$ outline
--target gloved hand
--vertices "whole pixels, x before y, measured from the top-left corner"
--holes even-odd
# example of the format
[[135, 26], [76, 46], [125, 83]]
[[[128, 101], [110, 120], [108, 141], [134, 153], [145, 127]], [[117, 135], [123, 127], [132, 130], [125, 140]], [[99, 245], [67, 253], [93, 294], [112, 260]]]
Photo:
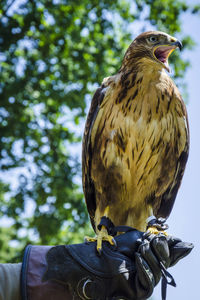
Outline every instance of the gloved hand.
[[[171, 236], [166, 236], [161, 233], [157, 235], [149, 235], [145, 233], [143, 236], [143, 240], [136, 253], [135, 252], [136, 258], [136, 264], [139, 263], [142, 265], [148, 264], [147, 271], [148, 273], [150, 270], [154, 277], [155, 285], [159, 282], [162, 276], [162, 299], [165, 300], [166, 298], [166, 291], [167, 283], [175, 287], [176, 284], [171, 274], [167, 270], [167, 268], [175, 265], [178, 261], [186, 256], [190, 253], [193, 248], [193, 244], [189, 243], [183, 242], [178, 238]], [[139, 282], [141, 282], [142, 274], [138, 279], [136, 275], [136, 278], [138, 280], [137, 284], [139, 287]], [[141, 293], [138, 290], [138, 295]]]
[[[46, 256], [48, 268], [42, 280], [56, 280], [68, 286], [74, 299], [112, 300], [119, 299], [146, 299], [152, 295], [155, 286], [159, 281], [162, 275], [167, 280], [171, 276], [167, 271], [166, 268], [175, 264], [192, 250], [193, 246], [192, 244], [181, 242], [181, 240], [170, 236], [166, 237], [162, 234], [156, 235], [147, 235], [137, 230], [133, 230], [115, 237], [117, 244], [117, 249], [104, 241], [101, 256], [97, 254], [95, 242], [63, 246], [57, 246], [50, 249]], [[165, 297], [165, 290], [162, 296]]]

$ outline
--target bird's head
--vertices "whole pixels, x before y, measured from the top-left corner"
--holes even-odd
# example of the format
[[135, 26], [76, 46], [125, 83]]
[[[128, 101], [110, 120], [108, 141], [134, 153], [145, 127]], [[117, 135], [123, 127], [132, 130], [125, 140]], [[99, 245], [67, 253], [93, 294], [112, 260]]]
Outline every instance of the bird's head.
[[159, 69], [164, 68], [169, 72], [168, 58], [171, 53], [177, 48], [182, 49], [182, 43], [175, 38], [163, 32], [157, 31], [149, 31], [143, 33], [136, 37], [129, 47], [125, 55], [123, 62], [127, 65], [129, 60], [130, 64], [131, 61], [140, 63], [145, 62], [148, 60], [149, 66], [153, 66]]

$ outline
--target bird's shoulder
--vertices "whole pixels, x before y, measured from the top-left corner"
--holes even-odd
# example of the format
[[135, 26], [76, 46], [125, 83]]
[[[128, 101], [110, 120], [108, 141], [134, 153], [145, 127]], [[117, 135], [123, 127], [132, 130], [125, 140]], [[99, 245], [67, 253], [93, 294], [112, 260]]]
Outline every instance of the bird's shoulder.
[[92, 129], [100, 108], [105, 102], [108, 97], [109, 92], [112, 90], [112, 86], [113, 87], [117, 84], [118, 78], [118, 77], [119, 76], [116, 75], [112, 76], [104, 78], [102, 82], [100, 87], [97, 88], [92, 99], [89, 111], [87, 116], [84, 133], [83, 140], [83, 144], [87, 143], [85, 142], [90, 142], [91, 134]]

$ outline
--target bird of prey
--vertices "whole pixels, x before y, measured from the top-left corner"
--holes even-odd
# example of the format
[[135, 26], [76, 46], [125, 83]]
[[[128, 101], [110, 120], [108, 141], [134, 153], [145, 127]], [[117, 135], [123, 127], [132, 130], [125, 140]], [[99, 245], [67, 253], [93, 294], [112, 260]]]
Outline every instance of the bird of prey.
[[131, 43], [124, 56], [121, 67], [116, 75], [105, 78], [93, 97], [84, 132], [82, 154], [82, 164], [83, 186], [87, 207], [93, 227], [97, 235], [97, 250], [101, 249], [102, 240], [107, 240], [112, 244], [113, 240], [103, 225], [99, 231], [98, 226], [102, 217], [106, 216], [116, 225], [127, 225], [142, 231], [146, 231], [147, 219], [151, 216], [168, 218], [173, 206], [183, 175], [188, 156], [189, 146], [189, 132], [186, 108], [177, 87], [167, 73], [169, 72], [168, 57], [175, 48], [182, 48], [181, 42], [175, 38], [165, 33], [157, 31], [149, 31], [141, 34]]

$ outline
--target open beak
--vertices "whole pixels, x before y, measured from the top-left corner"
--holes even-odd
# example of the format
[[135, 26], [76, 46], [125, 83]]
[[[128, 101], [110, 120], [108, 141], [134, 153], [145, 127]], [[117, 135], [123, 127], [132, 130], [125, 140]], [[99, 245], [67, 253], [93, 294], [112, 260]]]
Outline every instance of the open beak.
[[177, 48], [179, 48], [181, 51], [182, 47], [183, 47], [181, 42], [177, 40], [165, 45], [159, 45], [154, 48], [154, 52], [153, 52], [155, 59], [156, 59], [162, 63], [167, 71], [170, 72], [169, 66], [168, 63], [168, 58], [173, 51]]

